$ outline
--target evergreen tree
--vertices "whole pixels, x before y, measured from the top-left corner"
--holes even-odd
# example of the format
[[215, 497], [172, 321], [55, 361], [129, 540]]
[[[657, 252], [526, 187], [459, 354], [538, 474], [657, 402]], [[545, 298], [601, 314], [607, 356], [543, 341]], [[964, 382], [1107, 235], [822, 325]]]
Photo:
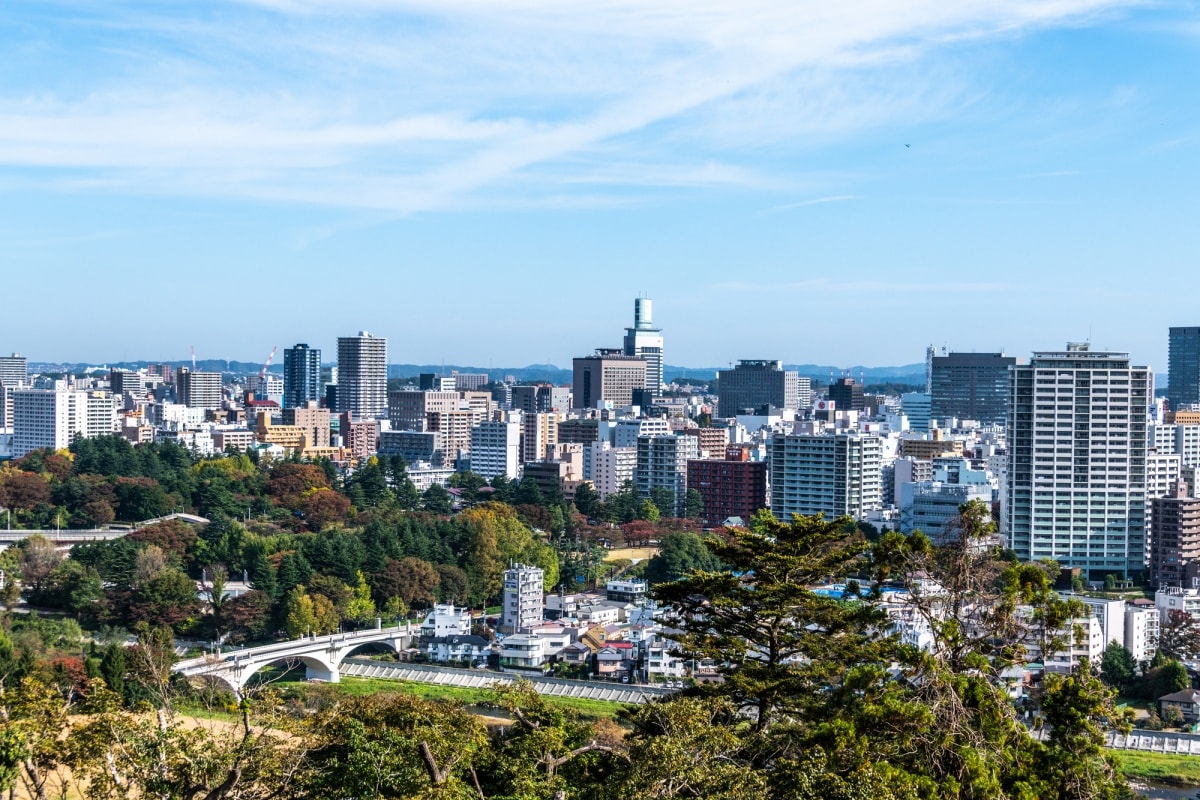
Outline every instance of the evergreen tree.
[[434, 483], [424, 493], [422, 499], [422, 506], [424, 510], [434, 514], [450, 514], [453, 510], [451, 496], [441, 484]]

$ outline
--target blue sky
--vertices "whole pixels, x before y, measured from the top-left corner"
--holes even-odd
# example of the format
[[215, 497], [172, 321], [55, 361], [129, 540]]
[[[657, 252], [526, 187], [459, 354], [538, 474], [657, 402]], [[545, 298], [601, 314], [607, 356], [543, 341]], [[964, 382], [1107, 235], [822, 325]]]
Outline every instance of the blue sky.
[[878, 365], [920, 362], [926, 344], [1023, 355], [1085, 337], [1165, 372], [1167, 326], [1200, 323], [1195, 287], [1200, 167], [1200, 12], [1194, 3], [1127, 3], [1096, 0], [881, 0], [822, 2], [675, 0], [268, 0], [200, 3], [61, 0], [8, 1], [0, 15], [0, 347], [43, 360], [184, 359], [194, 343], [198, 356], [261, 360], [273, 347], [304, 341], [332, 353], [336, 337], [364, 329], [390, 337], [390, 361], [511, 366], [568, 359], [618, 342], [637, 294], [652, 296], [671, 364], [718, 365], [739, 358]]

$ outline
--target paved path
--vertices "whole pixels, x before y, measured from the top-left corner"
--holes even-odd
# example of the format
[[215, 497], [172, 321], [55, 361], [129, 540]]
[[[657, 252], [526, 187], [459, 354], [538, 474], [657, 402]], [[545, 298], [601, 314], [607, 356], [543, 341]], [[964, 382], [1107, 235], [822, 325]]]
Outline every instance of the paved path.
[[[477, 670], [468, 670], [430, 665], [386, 662], [355, 658], [348, 658], [342, 663], [341, 674], [347, 676], [402, 680], [464, 688], [489, 688], [497, 682], [514, 682], [525, 676], [516, 674]], [[573, 680], [558, 678], [531, 678], [531, 683], [539, 694], [558, 697], [569, 697], [625, 703], [644, 703], [657, 698], [672, 695], [679, 690], [660, 687]]]

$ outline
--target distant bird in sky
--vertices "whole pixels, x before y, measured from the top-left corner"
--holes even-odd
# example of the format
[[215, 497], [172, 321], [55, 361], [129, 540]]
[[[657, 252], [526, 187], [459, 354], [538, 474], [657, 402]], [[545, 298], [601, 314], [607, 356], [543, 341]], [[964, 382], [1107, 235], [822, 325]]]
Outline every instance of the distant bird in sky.
[[907, 148], [911, 148], [911, 144], [905, 144], [904, 146]]

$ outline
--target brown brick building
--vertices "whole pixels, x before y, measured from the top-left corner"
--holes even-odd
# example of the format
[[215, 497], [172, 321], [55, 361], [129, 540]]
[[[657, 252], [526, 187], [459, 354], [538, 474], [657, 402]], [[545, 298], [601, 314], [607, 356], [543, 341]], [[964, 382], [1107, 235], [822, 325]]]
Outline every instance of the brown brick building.
[[1168, 496], [1152, 499], [1150, 542], [1150, 576], [1158, 587], [1172, 586], [1190, 588], [1192, 579], [1200, 575], [1200, 498], [1188, 497], [1188, 486], [1184, 481], [1178, 481]]
[[765, 462], [750, 461], [748, 448], [729, 446], [724, 460], [690, 460], [687, 465], [687, 487], [696, 489], [704, 500], [702, 518], [706, 526], [717, 526], [730, 517], [739, 517], [746, 521], [758, 510], [767, 507], [767, 466]]

